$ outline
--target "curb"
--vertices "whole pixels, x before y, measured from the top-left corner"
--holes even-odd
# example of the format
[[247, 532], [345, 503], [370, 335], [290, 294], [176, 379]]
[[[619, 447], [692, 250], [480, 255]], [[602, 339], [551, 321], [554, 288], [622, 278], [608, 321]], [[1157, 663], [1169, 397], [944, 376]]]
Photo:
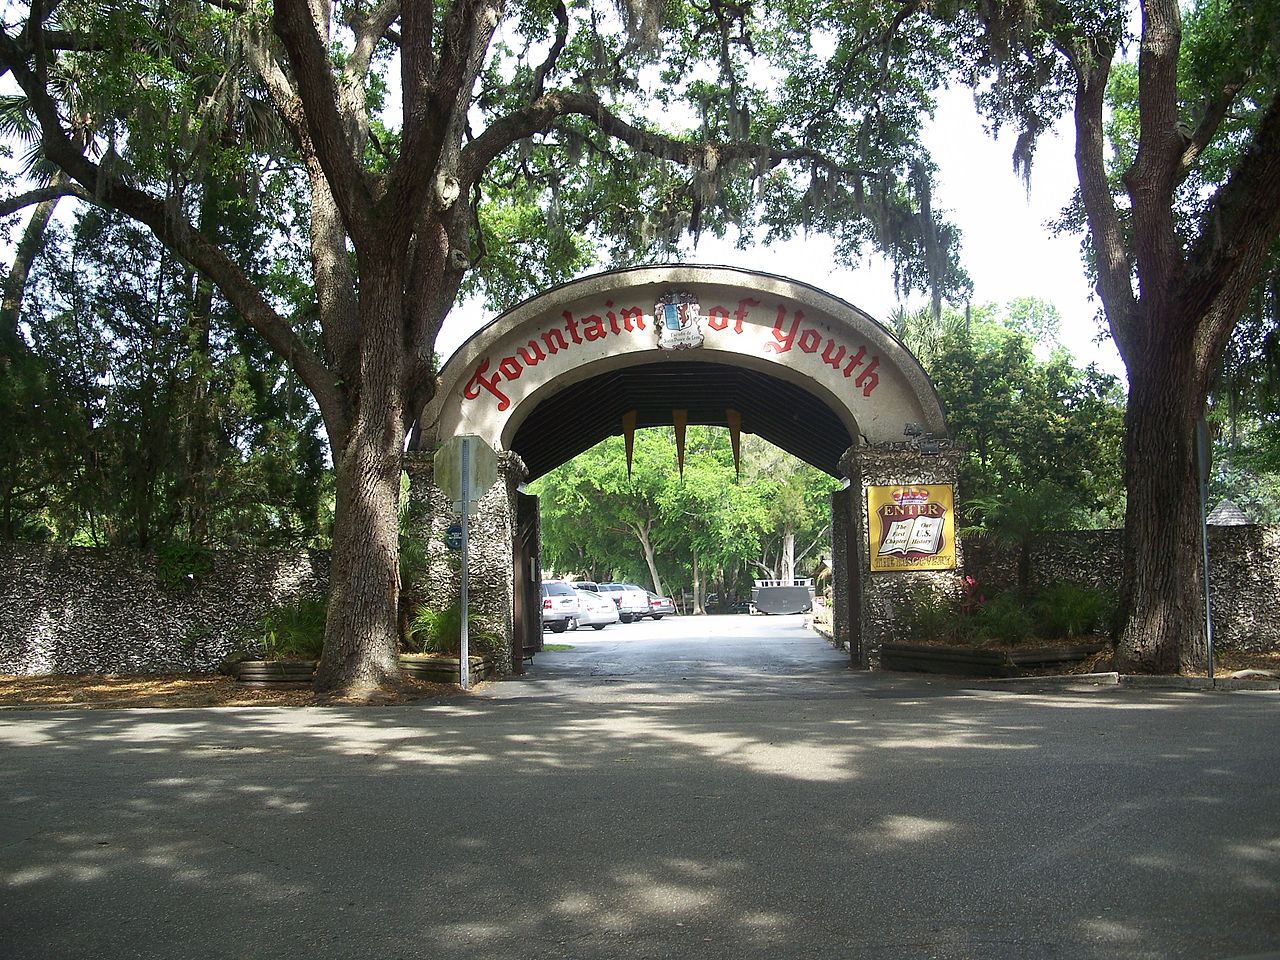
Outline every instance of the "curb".
[[1076, 685], [1099, 686], [1118, 686], [1138, 690], [1190, 691], [1254, 691], [1273, 692], [1280, 691], [1280, 680], [1241, 678], [1217, 678], [1211, 682], [1207, 677], [1190, 677], [1171, 675], [1123, 675], [1112, 672], [1108, 673], [1054, 675], [1001, 678], [987, 678], [977, 681], [984, 686], [994, 685], [1001, 686], [1024, 684], [1048, 684], [1065, 687]]
[[1113, 672], [1074, 674], [1060, 674], [1033, 676], [978, 678], [972, 678], [974, 682], [979, 682], [985, 685], [1008, 685], [1046, 682], [1056, 685], [1065, 686], [1074, 684], [1094, 686], [1116, 686], [1121, 680], [1120, 675]]

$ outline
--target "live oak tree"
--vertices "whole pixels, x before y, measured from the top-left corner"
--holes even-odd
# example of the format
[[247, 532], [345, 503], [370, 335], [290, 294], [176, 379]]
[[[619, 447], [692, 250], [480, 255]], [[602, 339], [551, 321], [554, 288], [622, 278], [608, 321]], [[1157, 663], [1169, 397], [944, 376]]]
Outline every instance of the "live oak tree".
[[[1118, 632], [1118, 662], [1121, 669], [1158, 672], [1197, 668], [1204, 662], [1205, 636], [1198, 573], [1199, 515], [1193, 434], [1221, 355], [1259, 280], [1280, 232], [1280, 7], [1274, 0], [1142, 0], [1135, 72], [1129, 74], [1123, 61], [1129, 3], [1070, 3], [1053, 0], [1011, 0], [969, 5], [985, 29], [981, 66], [997, 76], [984, 102], [994, 117], [1021, 123], [1020, 158], [1028, 162], [1036, 137], [1064, 104], [1074, 112], [1080, 208], [1088, 228], [1090, 260], [1108, 326], [1127, 368], [1129, 389], [1123, 446], [1127, 497]], [[1112, 76], [1134, 82], [1133, 140], [1107, 139], [1106, 93]], [[1115, 172], [1109, 147], [1116, 150], [1120, 169]]]
[[[956, 236], [930, 207], [931, 163], [918, 146], [918, 124], [950, 50], [926, 21], [885, 20], [878, 9], [835, 35], [821, 31], [821, 5], [803, 3], [760, 11], [739, 4], [566, 4], [558, 0], [413, 2], [209, 0], [64, 0], [9, 14], [0, 38], [0, 69], [18, 85], [39, 135], [43, 157], [67, 175], [66, 186], [139, 222], [211, 283], [303, 381], [321, 413], [332, 452], [336, 498], [327, 636], [316, 683], [324, 689], [368, 690], [396, 676], [397, 544], [396, 511], [402, 450], [417, 413], [434, 392], [433, 344], [442, 321], [466, 284], [483, 284], [490, 263], [498, 286], [563, 277], [601, 255], [617, 261], [670, 252], [683, 231], [752, 230], [762, 218], [776, 235], [813, 227], [833, 232], [850, 258], [870, 245], [893, 255], [903, 286], [931, 287], [939, 297], [963, 284], [954, 259]], [[307, 197], [299, 213], [266, 222], [308, 242], [313, 302], [303, 310], [249, 275], [215, 228], [223, 208], [254, 203], [257, 189], [282, 173], [296, 177]], [[280, 148], [253, 134], [252, 123], [269, 113], [287, 134]], [[200, 215], [211, 182], [221, 185], [210, 218]], [[12, 204], [50, 198], [33, 190]]]

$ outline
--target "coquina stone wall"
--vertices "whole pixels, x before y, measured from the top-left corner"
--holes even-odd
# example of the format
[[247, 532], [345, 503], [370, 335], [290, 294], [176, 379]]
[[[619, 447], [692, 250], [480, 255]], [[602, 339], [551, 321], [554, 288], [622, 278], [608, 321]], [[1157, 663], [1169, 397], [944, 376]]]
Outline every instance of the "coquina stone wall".
[[[506, 640], [512, 633], [514, 578], [512, 544], [517, 488], [528, 472], [517, 455], [505, 451], [499, 454], [498, 478], [486, 495], [469, 510], [469, 573], [468, 608], [469, 634], [473, 637], [484, 631], [503, 639], [496, 647], [485, 646], [500, 672], [509, 673], [513, 667], [511, 648]], [[461, 520], [443, 491], [434, 485], [432, 455], [412, 452], [405, 457], [405, 469], [410, 478], [410, 509], [412, 533], [426, 551], [426, 571], [415, 584], [406, 586], [409, 609], [425, 605], [437, 611], [459, 601], [461, 588], [460, 554], [448, 548], [444, 541], [447, 528]], [[474, 639], [470, 650], [473, 655], [481, 652]]]
[[[1280, 525], [1209, 526], [1210, 577], [1215, 647], [1250, 651], [1280, 649]], [[1085, 584], [1113, 592], [1119, 584], [1123, 530], [1056, 531], [1040, 536], [1032, 543], [1030, 555], [1031, 585], [1034, 589], [1065, 581]], [[982, 584], [1005, 588], [1016, 585], [1017, 551], [999, 548], [979, 538], [969, 538], [965, 544], [965, 573], [976, 577]]]
[[[324, 595], [328, 585], [328, 556], [321, 551], [270, 552], [222, 551], [211, 554], [211, 569], [177, 587], [150, 553], [118, 548], [84, 548], [22, 543], [0, 543], [0, 673], [33, 675], [55, 673], [140, 673], [213, 670], [231, 653], [254, 650], [258, 624], [268, 608], [304, 595]], [[1216, 646], [1224, 649], [1271, 650], [1280, 648], [1280, 525], [1276, 526], [1210, 527], [1211, 571]], [[510, 543], [515, 492], [524, 467], [514, 457], [501, 462], [501, 477], [481, 504], [470, 531], [475, 548], [471, 574], [473, 629], [510, 636], [513, 580]], [[972, 537], [961, 545], [964, 566], [954, 573], [868, 573], [861, 567], [866, 589], [861, 630], [873, 665], [880, 642], [896, 638], [895, 623], [903, 603], [921, 583], [940, 590], [956, 589], [966, 573], [991, 586], [1012, 586], [1016, 580], [1016, 553]], [[1033, 586], [1073, 581], [1113, 590], [1120, 572], [1121, 530], [1058, 532], [1040, 537], [1031, 547]], [[444, 531], [455, 519], [443, 494], [430, 483], [430, 459], [424, 457], [408, 469], [415, 475], [411, 496], [418, 498], [419, 534], [428, 549], [428, 574], [410, 591], [414, 601], [443, 605], [458, 596], [458, 555], [444, 547]], [[881, 456], [858, 477], [865, 482], [892, 482], [903, 464]], [[510, 650], [495, 651], [503, 671], [511, 670]], [[915, 468], [912, 482], [927, 482]], [[939, 461], [939, 478], [948, 469]]]
[[151, 553], [121, 548], [88, 548], [8, 542], [0, 544], [0, 673], [31, 675], [57, 673], [131, 673], [211, 671], [233, 652], [254, 650], [254, 637], [263, 614], [274, 605], [306, 595], [324, 595], [328, 582], [328, 555], [311, 551], [280, 552], [216, 551], [209, 556], [209, 566], [196, 577], [165, 570]]

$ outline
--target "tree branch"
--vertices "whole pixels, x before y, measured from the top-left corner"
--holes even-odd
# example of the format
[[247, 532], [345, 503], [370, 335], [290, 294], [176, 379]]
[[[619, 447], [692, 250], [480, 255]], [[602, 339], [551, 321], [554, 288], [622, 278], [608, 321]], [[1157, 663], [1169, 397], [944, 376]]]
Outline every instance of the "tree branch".
[[8, 216], [28, 206], [68, 196], [74, 196], [83, 200], [91, 200], [89, 194], [77, 183], [65, 182], [35, 189], [0, 201], [0, 217]]
[[401, 55], [401, 77], [404, 135], [405, 144], [419, 145], [424, 134], [423, 127], [427, 120], [426, 112], [434, 63], [433, 38], [435, 23], [432, 4], [410, 2], [403, 16], [400, 41]]
[[96, 204], [112, 207], [150, 228], [157, 238], [179, 256], [210, 278], [238, 311], [265, 338], [279, 356], [291, 366], [314, 395], [329, 425], [342, 423], [345, 416], [331, 374], [224, 251], [202, 234], [171, 206], [124, 181], [120, 176], [90, 161], [63, 131], [56, 106], [47, 91], [45, 75], [32, 71], [9, 36], [0, 31], [0, 61], [5, 63], [26, 95], [41, 131], [41, 146], [46, 157], [70, 177], [79, 182]]
[[779, 149], [743, 141], [714, 144], [691, 142], [637, 127], [616, 115], [594, 94], [571, 91], [553, 91], [526, 107], [496, 121], [464, 148], [460, 173], [463, 184], [471, 184], [498, 155], [518, 140], [549, 131], [558, 119], [571, 115], [583, 116], [607, 135], [626, 144], [634, 150], [687, 167], [709, 171], [748, 160], [755, 161], [764, 156], [770, 168], [788, 161], [807, 162], [830, 173], [849, 179], [872, 177], [870, 171], [837, 163], [817, 149], [802, 147]]
[[310, 140], [328, 181], [342, 218], [358, 249], [375, 242], [371, 215], [372, 197], [339, 111], [340, 94], [335, 85], [326, 48], [305, 0], [279, 0], [275, 6], [272, 21], [276, 35], [280, 38], [297, 83], [296, 88]]
[[315, 153], [311, 145], [302, 104], [296, 90], [271, 47], [272, 34], [263, 34], [257, 30], [250, 30], [244, 46], [247, 61], [262, 81], [269, 99], [290, 133], [295, 145], [304, 158]]
[[[396, 205], [387, 221], [391, 229], [402, 230], [406, 244], [417, 219], [424, 215], [427, 201], [438, 211], [447, 211], [457, 202], [467, 187], [460, 181], [458, 158], [475, 80], [483, 65], [490, 42], [500, 20], [500, 9], [495, 0], [457, 0], [443, 22], [439, 65], [434, 78], [416, 99], [405, 98], [405, 134], [401, 154], [393, 176], [393, 189], [387, 192], [387, 203]], [[430, 42], [419, 24], [415, 43]], [[429, 50], [412, 55], [421, 60], [429, 54]], [[404, 45], [412, 46], [408, 30]]]
[[384, 0], [365, 17], [348, 24], [355, 35], [356, 40], [353, 51], [347, 62], [348, 73], [362, 78], [367, 75], [378, 44], [387, 34], [392, 25], [401, 14], [400, 0]]
[[[57, 194], [37, 204], [18, 244], [3, 283], [3, 296], [0, 300], [0, 337], [16, 328], [32, 265], [43, 244], [47, 229], [58, 200], [66, 194]], [[58, 170], [54, 177], [65, 180], [65, 174]]]
[[1139, 59], [1139, 143], [1133, 163], [1123, 176], [1132, 206], [1132, 246], [1144, 310], [1149, 315], [1172, 314], [1175, 305], [1167, 301], [1182, 253], [1174, 217], [1174, 199], [1185, 142], [1178, 128], [1177, 71], [1181, 34], [1178, 0], [1145, 0]]
[[1106, 172], [1106, 150], [1103, 125], [1105, 88], [1114, 48], [1102, 52], [1075, 51], [1071, 55], [1077, 78], [1074, 113], [1076, 136], [1075, 157], [1082, 199], [1095, 249], [1097, 288], [1110, 323], [1113, 336], [1122, 354], [1130, 358], [1137, 347], [1136, 313], [1137, 303], [1132, 284], [1133, 268]]
[[566, 44], [569, 22], [566, 8], [562, 0], [557, 0], [554, 13], [557, 21], [556, 34], [552, 45], [545, 59], [535, 70], [531, 98], [531, 102], [535, 102], [543, 96], [546, 79], [554, 69]]
[[1223, 84], [1221, 88], [1206, 101], [1201, 119], [1188, 139], [1180, 160], [1180, 172], [1178, 182], [1184, 180], [1205, 148], [1214, 137], [1243, 86], [1243, 81], [1233, 78]]
[[[835, 110], [844, 94], [844, 89], [852, 73], [852, 65], [871, 49], [878, 47], [886, 47], [906, 21], [920, 9], [920, 0], [906, 0], [883, 31], [866, 39], [848, 52], [844, 57], [845, 67], [827, 101], [827, 111]], [[806, 127], [812, 126], [820, 117], [811, 114], [806, 121]]]
[[1198, 308], [1206, 315], [1198, 335], [1198, 349], [1207, 361], [1218, 358], [1280, 234], [1280, 95], [1273, 95], [1251, 142], [1230, 178], [1218, 188], [1202, 221], [1200, 233], [1189, 250], [1177, 297], [1194, 316]]

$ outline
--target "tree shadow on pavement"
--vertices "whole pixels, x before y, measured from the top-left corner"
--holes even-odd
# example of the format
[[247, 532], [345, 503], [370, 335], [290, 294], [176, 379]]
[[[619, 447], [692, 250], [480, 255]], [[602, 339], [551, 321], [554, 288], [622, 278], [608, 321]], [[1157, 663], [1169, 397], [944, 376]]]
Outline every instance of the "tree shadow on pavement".
[[735, 694], [705, 680], [686, 690], [647, 681], [562, 697], [531, 689], [513, 697], [405, 707], [0, 714], [6, 785], [0, 804], [0, 938], [7, 957], [418, 957], [520, 960], [533, 957], [1097, 957], [1230, 956], [1276, 948], [1280, 857], [1276, 770], [1280, 725], [1273, 698], [1103, 690], [1089, 694], [1017, 693], [849, 674], [816, 688], [762, 680]]

